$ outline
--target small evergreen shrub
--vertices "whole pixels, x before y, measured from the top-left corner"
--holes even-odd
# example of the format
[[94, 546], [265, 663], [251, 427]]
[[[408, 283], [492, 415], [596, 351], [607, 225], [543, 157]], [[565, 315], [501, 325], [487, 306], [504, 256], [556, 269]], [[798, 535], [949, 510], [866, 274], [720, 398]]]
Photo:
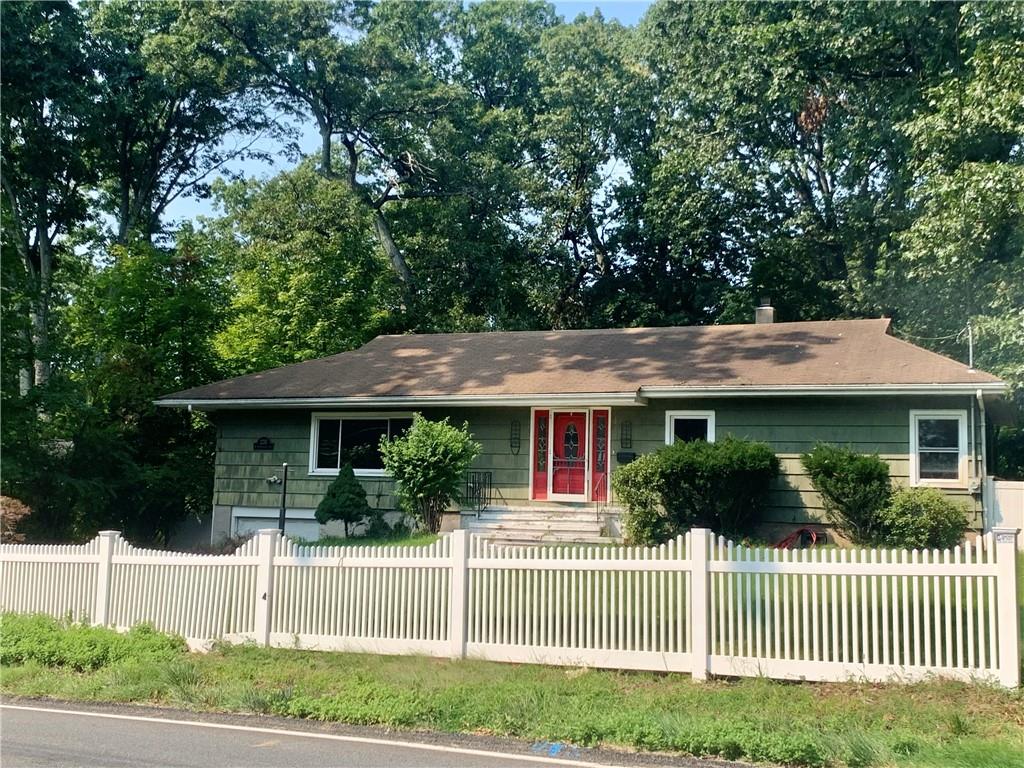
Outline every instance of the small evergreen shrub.
[[856, 544], [872, 544], [878, 540], [881, 513], [890, 501], [891, 487], [888, 464], [876, 455], [859, 454], [851, 449], [820, 443], [801, 457], [801, 462], [815, 489], [820, 494], [826, 512], [833, 524], [847, 537]]
[[949, 499], [938, 489], [925, 487], [902, 488], [893, 493], [889, 505], [880, 512], [880, 534], [878, 543], [891, 547], [912, 548], [935, 548], [944, 549], [954, 546], [963, 540], [969, 524], [967, 508], [962, 504]]
[[767, 444], [730, 437], [713, 443], [703, 441], [679, 442], [661, 449], [657, 453], [660, 469], [662, 501], [670, 528], [675, 531], [682, 531], [692, 527], [707, 527], [722, 534], [745, 534], [764, 508], [771, 482], [777, 477], [780, 467], [778, 458]]
[[396, 480], [396, 494], [404, 510], [422, 523], [430, 533], [438, 533], [442, 516], [452, 502], [460, 498], [467, 470], [482, 448], [473, 440], [465, 423], [460, 427], [452, 426], [446, 418], [440, 421], [431, 421], [416, 413], [411, 427], [403, 436], [392, 440], [382, 439], [380, 448], [385, 468]]
[[631, 544], [650, 545], [664, 541], [674, 535], [668, 529], [668, 522], [661, 507], [661, 490], [660, 461], [657, 454], [643, 454], [630, 463], [619, 467], [612, 475], [612, 484], [617, 500], [625, 509], [622, 524], [626, 540]]
[[367, 499], [365, 489], [356, 477], [351, 464], [346, 464], [341, 467], [338, 475], [330, 485], [325, 496], [316, 509], [315, 518], [321, 525], [333, 520], [342, 521], [346, 537], [350, 536], [351, 528], [358, 525], [372, 514]]

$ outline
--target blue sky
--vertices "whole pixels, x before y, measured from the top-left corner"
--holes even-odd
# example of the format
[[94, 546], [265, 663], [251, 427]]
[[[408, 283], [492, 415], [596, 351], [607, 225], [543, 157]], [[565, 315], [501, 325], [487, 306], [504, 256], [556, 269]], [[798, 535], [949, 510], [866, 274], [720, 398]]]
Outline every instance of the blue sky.
[[[638, 23], [646, 10], [651, 4], [651, 0], [618, 0], [610, 2], [573, 0], [554, 1], [556, 12], [569, 21], [581, 14], [591, 14], [598, 9], [606, 19], [615, 19], [628, 26], [632, 26]], [[200, 216], [209, 216], [216, 213], [211, 201], [191, 198], [179, 198], [169, 206], [166, 215], [168, 221], [190, 219]], [[239, 172], [248, 177], [268, 177], [294, 164], [286, 158], [280, 157], [269, 163], [250, 161], [238, 163], [231, 167], [232, 172]], [[318, 151], [320, 138], [313, 125], [308, 125], [299, 140], [304, 154]], [[273, 146], [263, 146], [273, 152]]]

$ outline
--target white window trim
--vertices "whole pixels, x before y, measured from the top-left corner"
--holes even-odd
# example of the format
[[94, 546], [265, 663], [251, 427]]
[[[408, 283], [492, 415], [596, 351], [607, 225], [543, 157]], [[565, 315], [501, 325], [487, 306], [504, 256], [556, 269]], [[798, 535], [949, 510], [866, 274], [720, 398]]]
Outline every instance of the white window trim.
[[[910, 472], [909, 481], [911, 486], [924, 486], [944, 488], [966, 488], [968, 484], [968, 459], [969, 453], [967, 419], [967, 411], [963, 409], [942, 409], [938, 410], [910, 410], [910, 436], [909, 440], [910, 450]], [[959, 442], [958, 463], [958, 477], [954, 479], [933, 479], [920, 477], [918, 441], [918, 420], [935, 418], [958, 420], [958, 438]]]
[[[317, 435], [319, 423], [322, 419], [365, 420], [388, 418], [388, 419], [410, 419], [414, 416], [412, 412], [339, 412], [312, 412], [311, 419], [308, 466], [308, 476], [338, 476], [340, 469], [328, 469], [316, 467], [316, 455], [318, 443]], [[391, 477], [385, 469], [362, 469], [352, 468], [356, 477], [379, 478]]]
[[703, 418], [707, 420], [707, 431], [706, 440], [711, 443], [715, 442], [715, 411], [697, 410], [669, 410], [665, 412], [665, 444], [670, 445], [674, 443], [675, 438], [673, 426], [673, 420], [676, 418]]

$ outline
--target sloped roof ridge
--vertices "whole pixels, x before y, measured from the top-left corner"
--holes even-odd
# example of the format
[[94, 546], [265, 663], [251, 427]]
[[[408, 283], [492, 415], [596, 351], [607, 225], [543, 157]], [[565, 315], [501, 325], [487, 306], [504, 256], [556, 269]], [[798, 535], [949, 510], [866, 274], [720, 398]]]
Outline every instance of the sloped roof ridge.
[[476, 337], [494, 335], [521, 335], [566, 334], [592, 335], [625, 332], [638, 332], [669, 331], [691, 332], [703, 330], [720, 330], [724, 331], [742, 329], [768, 330], [783, 327], [798, 327], [805, 328], [812, 325], [875, 324], [882, 326], [885, 333], [890, 333], [891, 319], [882, 317], [780, 322], [762, 324], [744, 323], [696, 325], [637, 326], [625, 326], [601, 328], [467, 331], [385, 334], [378, 335], [366, 344], [382, 339], [457, 337]]

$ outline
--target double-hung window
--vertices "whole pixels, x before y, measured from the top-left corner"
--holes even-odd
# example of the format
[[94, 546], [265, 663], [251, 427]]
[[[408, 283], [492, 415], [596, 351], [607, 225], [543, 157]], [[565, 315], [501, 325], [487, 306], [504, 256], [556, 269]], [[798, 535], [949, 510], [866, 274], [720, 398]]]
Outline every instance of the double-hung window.
[[704, 440], [708, 442], [715, 442], [715, 411], [666, 411], [666, 425], [665, 442], [670, 445], [676, 442], [688, 442], [696, 440]]
[[965, 486], [967, 482], [967, 413], [962, 410], [931, 410], [910, 411], [910, 443], [911, 485]]
[[372, 476], [381, 476], [385, 474], [379, 447], [382, 438], [392, 439], [400, 435], [411, 426], [412, 418], [410, 414], [313, 414], [311, 431], [310, 474], [334, 475], [344, 464], [351, 464], [357, 475]]

